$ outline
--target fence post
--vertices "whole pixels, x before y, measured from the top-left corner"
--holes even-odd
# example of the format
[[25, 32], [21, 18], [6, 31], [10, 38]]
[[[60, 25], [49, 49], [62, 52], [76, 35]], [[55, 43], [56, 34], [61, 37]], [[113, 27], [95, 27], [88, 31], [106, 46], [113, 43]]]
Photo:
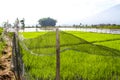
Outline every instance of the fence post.
[[21, 80], [20, 76], [20, 72], [19, 70], [20, 68], [19, 69], [20, 65], [19, 67], [18, 56], [19, 51], [18, 47], [19, 49], [18, 42], [17, 36], [18, 36], [15, 32], [15, 48], [16, 60], [16, 64], [17, 76], [18, 80]]
[[56, 28], [56, 80], [60, 80], [60, 45], [59, 32], [58, 28]]
[[17, 31], [15, 34], [14, 32], [13, 39], [13, 46], [12, 57], [13, 67], [12, 67], [14, 71], [16, 79], [17, 80], [24, 80], [23, 75], [24, 75], [23, 72], [23, 68], [24, 68], [22, 60], [20, 53], [20, 49], [19, 45], [20, 47], [18, 37]]

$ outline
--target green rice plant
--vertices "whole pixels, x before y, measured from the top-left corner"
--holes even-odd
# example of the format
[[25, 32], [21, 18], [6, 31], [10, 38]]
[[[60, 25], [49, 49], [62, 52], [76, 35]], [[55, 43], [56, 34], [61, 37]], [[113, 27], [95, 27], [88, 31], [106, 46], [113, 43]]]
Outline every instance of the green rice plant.
[[48, 32], [21, 32], [18, 34], [22, 35], [20, 34], [24, 35], [24, 38], [35, 38], [36, 37], [44, 34]]
[[[119, 45], [120, 41], [119, 39], [120, 35], [106, 34], [95, 33], [75, 32], [60, 32], [60, 51], [61, 49], [60, 58], [60, 74], [61, 80], [115, 80], [120, 79], [120, 50]], [[56, 44], [55, 37], [55, 32], [49, 32], [42, 35], [37, 35], [37, 37], [29, 39], [30, 38], [23, 40], [24, 44], [28, 47], [28, 50], [25, 49], [22, 44], [21, 44], [23, 60], [25, 65], [26, 76], [29, 77], [29, 80], [53, 80], [55, 79], [56, 61], [55, 48]], [[31, 54], [29, 50], [30, 50], [36, 54], [45, 54], [43, 55], [37, 55]], [[51, 54], [53, 55], [48, 55]]]

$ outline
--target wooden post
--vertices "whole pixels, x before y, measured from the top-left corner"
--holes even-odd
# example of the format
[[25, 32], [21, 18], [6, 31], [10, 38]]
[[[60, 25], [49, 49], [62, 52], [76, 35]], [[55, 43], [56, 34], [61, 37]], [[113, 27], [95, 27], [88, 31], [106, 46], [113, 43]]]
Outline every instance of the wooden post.
[[59, 32], [58, 28], [56, 28], [56, 80], [60, 80], [60, 45]]
[[18, 47], [19, 49], [18, 42], [18, 38], [17, 40], [18, 34], [15, 33], [14, 35], [15, 45], [15, 53], [16, 57], [15, 55], [16, 59], [16, 66], [17, 76], [17, 80], [21, 80], [20, 76], [20, 72], [19, 69], [20, 69], [19, 66], [20, 68], [19, 64], [18, 55], [19, 51]]

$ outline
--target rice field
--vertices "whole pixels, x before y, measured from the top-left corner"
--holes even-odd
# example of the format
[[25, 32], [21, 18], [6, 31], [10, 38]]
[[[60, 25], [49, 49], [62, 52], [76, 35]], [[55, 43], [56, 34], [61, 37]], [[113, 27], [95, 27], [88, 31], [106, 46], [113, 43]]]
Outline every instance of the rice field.
[[[107, 34], [93, 33], [87, 32], [73, 31], [61, 32], [63, 31], [59, 32], [60, 36], [60, 63], [61, 61], [60, 68], [60, 74], [61, 80], [119, 80], [120, 78], [120, 45], [119, 47], [120, 41], [120, 35], [116, 34]], [[24, 40], [20, 43], [21, 45], [23, 59], [25, 66], [26, 75], [25, 77], [29, 80], [55, 80], [56, 66], [56, 50], [55, 45], [56, 47], [56, 41], [55, 36], [56, 38], [56, 33], [54, 32], [31, 32], [25, 32], [23, 33], [19, 33], [22, 34], [24, 36]], [[27, 50], [24, 48], [27, 47]]]

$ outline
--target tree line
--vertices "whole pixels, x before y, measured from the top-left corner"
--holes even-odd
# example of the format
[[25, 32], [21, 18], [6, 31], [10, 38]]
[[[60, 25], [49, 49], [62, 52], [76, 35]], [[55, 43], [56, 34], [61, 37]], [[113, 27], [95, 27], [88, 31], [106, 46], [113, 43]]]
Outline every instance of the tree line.
[[[49, 18], [42, 18], [38, 20], [38, 24], [40, 25], [36, 25], [36, 27], [39, 26], [43, 27], [50, 26], [55, 26], [57, 22], [58, 21], [52, 18], [48, 17]], [[17, 27], [18, 24], [19, 26], [19, 22], [21, 24], [21, 28], [24, 29], [25, 27], [25, 19], [24, 18], [21, 20], [20, 20], [17, 18], [14, 23], [13, 27]], [[8, 22], [4, 22], [3, 25], [5, 27], [11, 27], [12, 25], [7, 21]]]
[[[86, 28], [120, 28], [120, 25], [116, 24], [98, 24], [86, 25], [88, 24], [84, 25], [81, 23], [78, 25], [73, 24], [71, 27], [79, 28], [77, 27]], [[57, 20], [56, 20], [52, 18], [48, 17], [46, 18], [42, 18], [38, 20], [38, 24], [35, 25], [37, 26], [31, 26], [34, 27], [38, 28], [39, 26], [44, 27], [51, 26], [52, 27], [56, 26]], [[14, 27], [19, 27], [16, 25], [21, 24], [21, 29], [24, 29], [25, 27], [25, 19], [24, 18], [20, 20], [17, 18], [13, 26]], [[7, 21], [8, 22], [4, 22], [3, 26], [6, 27], [11, 27], [12, 25]], [[63, 26], [66, 27], [68, 26]], [[70, 27], [69, 25], [68, 27]]]

